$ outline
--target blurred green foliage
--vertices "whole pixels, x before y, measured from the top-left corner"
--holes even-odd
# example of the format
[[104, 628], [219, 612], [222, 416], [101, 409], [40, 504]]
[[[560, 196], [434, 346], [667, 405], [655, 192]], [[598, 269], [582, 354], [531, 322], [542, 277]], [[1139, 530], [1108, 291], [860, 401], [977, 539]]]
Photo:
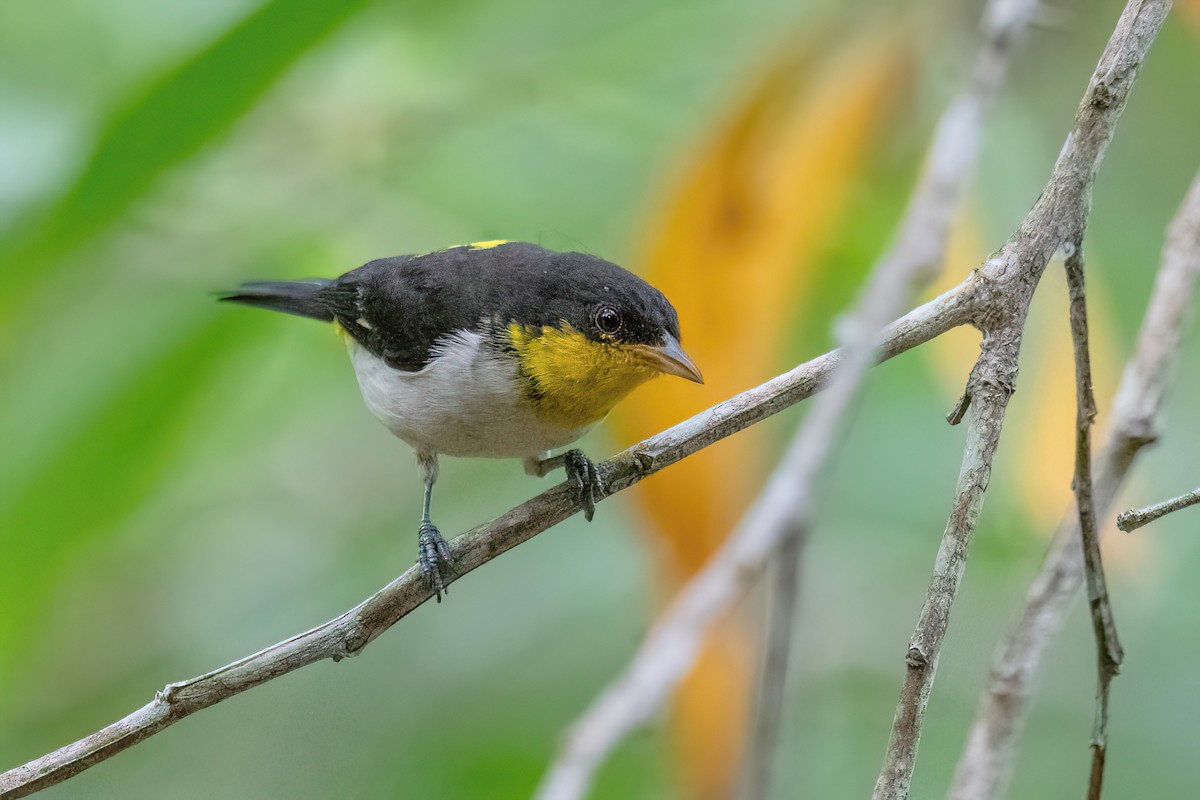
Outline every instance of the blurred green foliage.
[[[297, 58], [335, 30], [337, 25], [363, 6], [365, 1], [273, 0], [255, 11], [204, 50], [161, 75], [100, 126], [97, 143], [84, 168], [62, 199], [54, 203], [39, 225], [36, 219], [25, 224], [23, 249], [0, 255], [12, 263], [77, 264], [58, 257], [111, 224], [150, 188], [159, 176], [229, 129]], [[45, 278], [42, 271], [14, 270], [10, 283], [8, 314], [24, 295], [26, 285]]]
[[[814, 2], [643, 2], [612, 0], [417, 3], [224, 0], [206, 4], [11, 0], [0, 7], [0, 664], [0, 768], [18, 764], [126, 714], [168, 681], [196, 674], [341, 612], [411, 563], [419, 487], [408, 454], [364, 412], [338, 341], [320, 326], [212, 304], [211, 292], [246, 279], [336, 274], [374, 257], [488, 238], [528, 239], [625, 260], [682, 157], [770, 50], [829, 12]], [[615, 499], [589, 528], [575, 519], [455, 585], [449, 604], [423, 609], [352, 662], [314, 666], [208, 711], [52, 791], [48, 797], [346, 796], [511, 797], [529, 794], [562, 730], [627, 657], [646, 625], [653, 587], [627, 498]], [[891, 718], [904, 646], [923, 593], [957, 467], [962, 435], [940, 421], [949, 398], [919, 355], [881, 367], [826, 494], [809, 561], [800, 636], [814, 643], [795, 672], [778, 796], [859, 797], [871, 786]], [[1110, 787], [1113, 796], [1189, 797], [1200, 783], [1192, 753], [1200, 731], [1197, 569], [1200, 556], [1194, 521], [1181, 514], [1112, 550], [1114, 605], [1129, 659], [1114, 689]], [[1200, 69], [1195, 33], [1173, 20], [1154, 49], [1100, 177], [1090, 243], [1094, 284], [1106, 288], [1117, 346], [1127, 352], [1152, 280], [1163, 227], [1198, 162]], [[1108, 1], [1079, 11], [1069, 33], [1037, 33], [996, 116], [975, 192], [991, 247], [1015, 224], [1038, 192], [1119, 5]], [[934, 797], [947, 784], [991, 654], [1045, 547], [1011, 488], [995, 481], [931, 707], [914, 794]], [[822, 280], [820, 310], [798, 326], [796, 361], [825, 349], [832, 317], [851, 295], [900, 210], [930, 125], [970, 55], [975, 11], [928, 4], [921, 101], [885, 151]], [[1080, 790], [1093, 692], [1090, 632], [1077, 614], [1043, 680], [1011, 796], [1054, 799]], [[1191, 337], [1167, 414], [1165, 441], [1148, 456], [1130, 504], [1195, 486], [1199, 348]], [[541, 488], [511, 463], [448, 461], [440, 488], [443, 530], [462, 531]], [[605, 770], [596, 797], [670, 796], [668, 746], [652, 731], [633, 738]], [[1067, 331], [1060, 308], [1035, 314], [1027, 350]], [[1038, 414], [1038, 397], [1017, 394], [1011, 426]], [[619, 445], [599, 434], [584, 443], [597, 456]], [[783, 439], [796, 413], [771, 422]]]

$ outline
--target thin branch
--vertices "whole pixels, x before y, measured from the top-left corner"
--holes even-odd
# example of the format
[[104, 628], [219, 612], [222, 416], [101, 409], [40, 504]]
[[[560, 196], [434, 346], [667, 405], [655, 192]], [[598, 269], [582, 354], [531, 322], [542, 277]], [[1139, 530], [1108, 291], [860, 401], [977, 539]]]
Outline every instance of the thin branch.
[[[984, 691], [948, 796], [952, 800], [981, 800], [1001, 797], [1011, 774], [1034, 679], [1046, 650], [1061, 629], [1070, 604], [1084, 581], [1078, 515], [1070, 514], [1063, 519], [1041, 569], [1028, 592], [1024, 606], [1012, 630], [997, 648], [988, 688]], [[1161, 264], [1138, 338], [1136, 352], [1126, 366], [1112, 405], [1112, 436], [1097, 460], [1095, 502], [1099, 515], [1106, 512], [1141, 448], [1157, 440], [1156, 422], [1200, 277], [1200, 176], [1198, 172], [1168, 231]]]
[[[324, 624], [206, 674], [166, 686], [153, 701], [105, 729], [0, 775], [0, 800], [21, 797], [60, 782], [149, 737], [181, 719], [249, 689], [314, 662], [357, 655], [369, 643], [432, 596], [417, 567], [411, 568], [366, 601]], [[599, 465], [605, 497], [621, 490], [715, 442], [759, 422], [811, 396], [824, 387], [831, 372], [844, 356], [835, 350], [734, 397], [632, 447]], [[451, 544], [456, 569], [461, 576], [578, 512], [565, 482], [529, 500], [502, 516], [455, 538]], [[976, 285], [970, 280], [889, 325], [879, 336], [876, 357], [884, 361], [969, 321]]]
[[800, 561], [809, 530], [808, 524], [799, 523], [779, 546], [771, 573], [770, 594], [761, 673], [751, 732], [752, 739], [744, 757], [741, 793], [742, 800], [761, 800], [768, 795], [779, 730], [782, 718], [786, 684], [799, 591], [801, 571]]
[[1200, 503], [1200, 488], [1171, 499], [1154, 504], [1138, 510], [1130, 509], [1120, 514], [1117, 519], [1117, 527], [1124, 532], [1131, 532], [1168, 514]]
[[926, 710], [951, 609], [965, 569], [967, 551], [980, 514], [991, 473], [993, 457], [999, 442], [1006, 408], [1014, 387], [1016, 354], [1020, 347], [1020, 323], [984, 339], [983, 354], [977, 363], [968, 386], [971, 416], [956, 495], [935, 563], [935, 572], [905, 658], [905, 677], [881, 771], [874, 789], [873, 798], [904, 798], [908, 796]]
[[[1012, 58], [1024, 39], [1040, 0], [990, 0], [983, 14], [981, 46], [967, 83], [942, 114], [936, 127], [923, 173], [914, 189], [892, 245], [872, 269], [872, 273], [895, 272], [910, 276], [914, 286], [935, 277], [942, 267], [951, 226], [974, 170], [983, 137], [986, 114], [1004, 83]], [[774, 497], [786, 506], [770, 514], [753, 507], [742, 524], [763, 524], [761, 517], [770, 516], [794, 532], [780, 549], [770, 584], [769, 620], [757, 703], [743, 776], [742, 795], [745, 800], [759, 800], [767, 795], [770, 783], [770, 772], [777, 744], [796, 607], [800, 569], [794, 561], [801, 557], [808, 527], [803, 508], [796, 506], [797, 493], [764, 492], [756, 502], [755, 507]], [[796, 478], [783, 472], [782, 466], [776, 471], [781, 482], [794, 486]]]
[[1119, 670], [1124, 655], [1117, 635], [1106, 584], [1097, 530], [1091, 473], [1091, 430], [1096, 414], [1090, 361], [1083, 251], [1081, 239], [1074, 242], [1065, 261], [1065, 270], [1069, 289], [1070, 323], [1075, 354], [1077, 411], [1074, 489], [1081, 534], [1082, 550], [1097, 652], [1098, 688], [1092, 739], [1093, 756], [1088, 785], [1087, 800], [1100, 800], [1107, 752], [1108, 711], [1111, 682]]
[[1090, 209], [1092, 185], [1142, 62], [1170, 7], [1169, 0], [1129, 0], [1092, 77], [1047, 187], [1012, 237], [982, 268], [983, 278], [994, 282], [994, 294], [979, 322], [984, 332], [981, 354], [971, 374], [966, 391], [972, 417], [955, 499], [935, 564], [935, 572], [906, 656], [905, 678], [881, 772], [874, 788], [874, 800], [901, 800], [909, 794], [924, 718], [951, 609], [962, 579], [968, 547], [981, 510], [1008, 400], [1015, 383], [1022, 330], [1032, 294], [1051, 256], [1062, 244], [1081, 242]]

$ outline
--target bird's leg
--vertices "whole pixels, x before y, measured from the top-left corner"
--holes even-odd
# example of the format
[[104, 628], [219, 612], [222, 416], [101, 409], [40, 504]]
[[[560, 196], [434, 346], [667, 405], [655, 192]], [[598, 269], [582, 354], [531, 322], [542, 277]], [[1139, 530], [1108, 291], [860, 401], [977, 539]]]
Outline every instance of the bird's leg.
[[561, 454], [557, 456], [550, 456], [548, 451], [541, 457], [533, 456], [529, 457], [524, 460], [524, 468], [526, 473], [534, 477], [543, 477], [553, 470], [564, 466], [565, 454]]
[[443, 593], [448, 593], [449, 580], [442, 574], [444, 570], [457, 577], [453, 569], [449, 545], [436, 526], [431, 522], [430, 515], [432, 488], [438, 476], [439, 468], [436, 452], [419, 451], [417, 457], [424, 481], [424, 493], [422, 517], [418, 532], [418, 547], [420, 568], [439, 602]]
[[571, 449], [557, 456], [541, 458], [527, 458], [524, 462], [526, 473], [538, 477], [542, 477], [552, 470], [560, 467], [564, 468], [568, 481], [572, 487], [576, 502], [581, 505], [586, 520], [590, 522], [594, 516], [595, 503], [605, 495], [595, 463], [590, 460], [579, 449]]

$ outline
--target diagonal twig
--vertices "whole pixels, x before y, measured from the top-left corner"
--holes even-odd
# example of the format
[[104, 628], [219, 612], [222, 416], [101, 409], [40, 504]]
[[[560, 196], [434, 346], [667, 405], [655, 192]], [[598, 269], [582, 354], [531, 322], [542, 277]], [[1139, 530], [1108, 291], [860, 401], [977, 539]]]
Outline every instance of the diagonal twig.
[[972, 372], [965, 395], [971, 414], [955, 498], [935, 562], [935, 572], [906, 654], [904, 680], [881, 770], [872, 793], [875, 800], [901, 800], [909, 795], [925, 714], [953, 604], [965, 570], [966, 554], [982, 508], [991, 474], [993, 458], [1000, 439], [1006, 409], [1014, 387], [1016, 354], [1019, 350], [1024, 311], [1029, 307], [1026, 299], [1019, 306], [1020, 319], [985, 337], [981, 356]]
[[1091, 429], [1097, 414], [1091, 374], [1082, 237], [1070, 244], [1065, 269], [1069, 291], [1070, 319], [1076, 369], [1077, 416], [1074, 478], [1072, 484], [1076, 500], [1089, 600], [1097, 649], [1098, 689], [1092, 740], [1093, 756], [1088, 785], [1087, 800], [1100, 800], [1107, 752], [1108, 711], [1111, 682], [1119, 670], [1123, 654], [1117, 635], [1108, 594], [1099, 543], [1091, 473]]
[[[1016, 623], [997, 649], [988, 686], [982, 696], [948, 795], [951, 800], [981, 800], [1001, 797], [1011, 774], [1029, 702], [1032, 684], [1046, 650], [1063, 625], [1071, 601], [1079, 591], [1084, 571], [1077, 514], [1064, 517], [1039, 573], [1032, 584]], [[1168, 230], [1160, 267], [1138, 338], [1136, 350], [1126, 367], [1112, 405], [1112, 435], [1102, 454], [1098, 457], [1094, 492], [1096, 509], [1102, 514], [1111, 504], [1139, 452], [1157, 439], [1156, 422], [1200, 277], [1200, 173], [1198, 173]]]
[[[950, 229], [974, 170], [983, 137], [986, 114], [1004, 84], [1010, 64], [1034, 17], [1040, 0], [991, 0], [983, 12], [981, 46], [966, 84], [954, 98], [938, 121], [921, 177], [914, 188], [894, 241], [871, 272], [896, 271], [913, 276], [914, 284], [933, 277], [942, 266]], [[743, 526], [765, 524], [762, 518], [768, 514], [758, 507], [773, 497], [786, 506], [770, 516], [794, 531], [780, 547], [770, 582], [769, 618], [757, 702], [742, 780], [743, 800], [759, 800], [767, 795], [770, 783], [770, 772], [777, 744], [796, 607], [800, 569], [796, 561], [801, 557], [808, 520], [799, 518], [806, 510], [796, 506], [797, 494], [764, 492], [746, 515]], [[793, 485], [795, 478], [778, 470], [780, 480]]]
[[[0, 775], [0, 800], [20, 797], [58, 783], [142, 741], [189, 715], [306, 665], [326, 659], [338, 660], [358, 654], [365, 646], [432, 596], [418, 568], [413, 567], [361, 604], [326, 623], [201, 676], [166, 686], [150, 703], [96, 733]], [[605, 495], [613, 494], [723, 438], [770, 417], [821, 390], [843, 355], [835, 350], [734, 397], [632, 447], [599, 466]], [[529, 500], [496, 519], [453, 539], [451, 546], [456, 569], [462, 576], [577, 512], [565, 482]], [[968, 321], [976, 285], [970, 280], [912, 311], [880, 332], [876, 354], [880, 360], [891, 358]]]
[[1130, 509], [1120, 514], [1117, 519], [1117, 527], [1124, 532], [1131, 532], [1166, 515], [1200, 503], [1200, 488], [1171, 499], [1167, 500], [1136, 510]]
[[1094, 72], [1052, 174], [1038, 201], [1003, 247], [982, 268], [984, 278], [993, 282], [994, 296], [978, 322], [984, 333], [980, 357], [971, 373], [964, 399], [950, 421], [963, 418], [963, 406], [970, 406], [971, 420], [956, 495], [935, 563], [934, 574], [905, 659], [905, 677], [881, 771], [874, 789], [873, 800], [902, 800], [908, 797], [926, 710], [952, 606], [964, 573], [968, 548], [980, 514], [1009, 397], [1013, 391], [1024, 324], [1032, 294], [1051, 256], [1063, 245], [1081, 241], [1090, 211], [1093, 182], [1141, 65], [1170, 7], [1170, 0], [1128, 0]]

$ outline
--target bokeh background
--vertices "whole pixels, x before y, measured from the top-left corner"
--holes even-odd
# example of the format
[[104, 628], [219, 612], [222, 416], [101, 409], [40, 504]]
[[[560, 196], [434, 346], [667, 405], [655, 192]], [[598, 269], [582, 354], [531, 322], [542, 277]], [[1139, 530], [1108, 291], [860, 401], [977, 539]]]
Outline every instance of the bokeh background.
[[[830, 1], [505, 0], [501, 2], [6, 0], [0, 15], [0, 764], [10, 768], [129, 713], [166, 683], [200, 673], [341, 613], [412, 563], [420, 487], [410, 453], [363, 409], [339, 339], [319, 324], [215, 304], [211, 293], [246, 279], [332, 276], [373, 258], [485, 239], [524, 239], [610, 257], [659, 283], [681, 308], [685, 343], [710, 379], [705, 389], [663, 380], [640, 391], [583, 447], [597, 458], [831, 347], [831, 328], [898, 218], [934, 121], [973, 57], [980, 4], [934, 0], [846, 12]], [[631, 654], [657, 608], [735, 521], [801, 414], [793, 410], [604, 504], [590, 527], [576, 517], [456, 584], [447, 603], [422, 608], [352, 661], [315, 665], [222, 703], [44, 794], [64, 798], [350, 797], [501, 798], [528, 796], [568, 725]], [[876, 370], [843, 452], [825, 479], [818, 527], [809, 549], [775, 795], [854, 799], [870, 792], [888, 733], [908, 638], [924, 593], [955, 480], [964, 432], [942, 421], [962, 387], [978, 338], [966, 329]], [[1015, 401], [929, 712], [913, 796], [939, 797], [948, 783], [996, 641], [1007, 627], [1069, 497], [1073, 404], [1065, 293], [1052, 267], [1035, 302]], [[1127, 662], [1114, 688], [1108, 788], [1113, 797], [1193, 797], [1200, 786], [1200, 591], [1200, 522], [1187, 511], [1104, 545]], [[1200, 3], [1180, 3], [1155, 46], [1102, 168], [1088, 243], [1101, 421], [1148, 296], [1165, 226], [1200, 160]], [[944, 279], [949, 286], [1000, 243], [1037, 196], [1121, 4], [1071, 4], [1031, 37], [994, 116]], [[736, 764], [761, 602], [753, 597], [723, 627], [669, 716], [628, 740], [600, 775], [595, 798], [723, 797]], [[1092, 710], [1094, 645], [1080, 606], [1048, 658], [1010, 796], [1059, 799], [1082, 791]], [[1192, 489], [1200, 479], [1200, 340], [1190, 335], [1166, 410], [1163, 442], [1143, 457], [1124, 507]], [[543, 489], [513, 462], [447, 460], [438, 487], [438, 522], [448, 534], [466, 530]]]

